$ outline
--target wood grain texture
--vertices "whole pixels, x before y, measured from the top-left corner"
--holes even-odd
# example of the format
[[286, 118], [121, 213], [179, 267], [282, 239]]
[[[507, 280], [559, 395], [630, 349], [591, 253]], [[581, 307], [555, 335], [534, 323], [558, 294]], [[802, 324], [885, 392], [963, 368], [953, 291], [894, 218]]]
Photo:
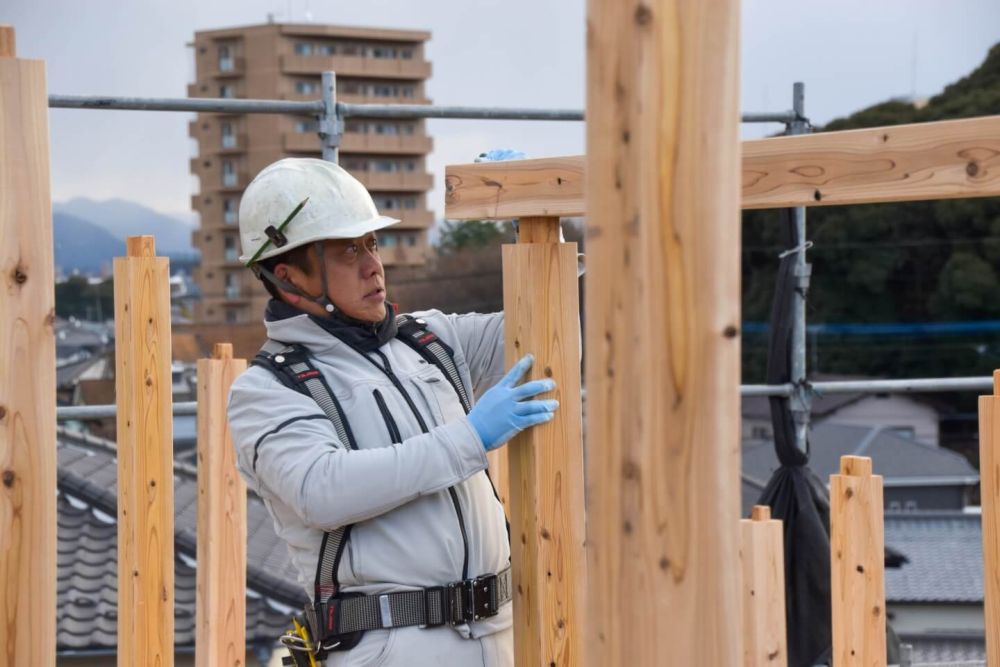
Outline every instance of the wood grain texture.
[[56, 437], [53, 238], [51, 210], [48, 115], [45, 66], [43, 62], [0, 57], [0, 304], [0, 665], [20, 667], [55, 664], [57, 515], [56, 510]]
[[987, 665], [1000, 665], [1000, 391], [995, 390], [993, 395], [979, 397], [980, 464], [984, 577], [985, 632], [987, 653]]
[[216, 344], [212, 359], [198, 360], [198, 451], [197, 594], [195, 664], [199, 667], [243, 667], [246, 663], [246, 553], [247, 531], [246, 487], [238, 472], [227, 417], [228, 394], [234, 379], [247, 368], [246, 360], [233, 358], [232, 345]]
[[851, 473], [830, 475], [831, 582], [833, 649], [833, 663], [838, 667], [868, 667], [886, 665], [886, 636], [884, 566], [883, 481], [881, 475], [871, 475], [871, 460], [859, 464], [858, 457], [841, 457], [841, 469]]
[[[748, 209], [838, 205], [993, 196], [1000, 196], [1000, 116], [753, 140], [742, 143], [742, 207]], [[446, 219], [496, 219], [541, 214], [567, 216], [585, 215], [582, 155], [556, 158], [457, 165], [446, 167]]]
[[172, 403], [169, 268], [168, 259], [156, 256], [152, 237], [130, 237], [127, 242], [128, 256], [114, 259], [116, 389], [118, 458], [118, 610], [118, 666], [125, 667], [136, 665], [172, 666], [174, 658], [174, 533]]
[[770, 519], [770, 508], [766, 506], [755, 506], [752, 511], [751, 519], [740, 520], [740, 555], [742, 570], [742, 626], [744, 646], [744, 667], [784, 667], [787, 663], [786, 619], [785, 610], [784, 563], [783, 533], [781, 520]]
[[528, 352], [535, 356], [531, 379], [551, 377], [559, 384], [555, 392], [542, 397], [557, 399], [561, 404], [552, 422], [529, 429], [510, 441], [507, 448], [510, 486], [509, 504], [514, 600], [515, 665], [582, 665], [584, 644], [585, 538], [579, 319], [576, 244], [531, 243], [503, 246], [503, 258], [506, 361], [509, 367]]
[[587, 279], [586, 298], [588, 595], [588, 663], [594, 665], [708, 665], [726, 667], [743, 664], [739, 559], [739, 359], [740, 351], [739, 110], [739, 5], [737, 1], [661, 0], [589, 0], [587, 24]]

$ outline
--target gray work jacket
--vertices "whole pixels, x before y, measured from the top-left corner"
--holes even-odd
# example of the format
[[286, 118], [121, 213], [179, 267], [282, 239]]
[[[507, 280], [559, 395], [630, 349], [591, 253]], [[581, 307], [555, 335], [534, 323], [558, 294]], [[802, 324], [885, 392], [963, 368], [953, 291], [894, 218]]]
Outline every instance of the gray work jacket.
[[[262, 498], [273, 518], [277, 535], [287, 542], [301, 584], [311, 597], [323, 532], [354, 523], [337, 574], [343, 591], [370, 594], [438, 586], [461, 580], [467, 550], [469, 578], [499, 572], [509, 564], [510, 551], [503, 510], [486, 475], [487, 460], [481, 440], [467, 418], [455, 390], [439, 370], [396, 338], [379, 348], [430, 432], [423, 433], [409, 403], [387, 374], [350, 347], [303, 315], [265, 323], [270, 340], [304, 345], [342, 407], [359, 450], [339, 440], [333, 426], [313, 399], [281, 384], [267, 368], [251, 367], [232, 383], [228, 412], [239, 471], [249, 486]], [[503, 315], [445, 315], [438, 311], [415, 313], [451, 349], [463, 380], [477, 397], [503, 376]], [[511, 607], [508, 603], [497, 616], [457, 628], [465, 636], [481, 637], [511, 626]], [[397, 429], [403, 443], [392, 444], [391, 429]], [[447, 489], [454, 487], [457, 504]]]

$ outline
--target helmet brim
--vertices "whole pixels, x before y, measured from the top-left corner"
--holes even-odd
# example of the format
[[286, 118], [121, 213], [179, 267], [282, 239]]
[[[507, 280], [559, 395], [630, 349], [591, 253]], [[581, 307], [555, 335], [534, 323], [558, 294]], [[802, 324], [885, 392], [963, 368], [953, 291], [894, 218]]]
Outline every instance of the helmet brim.
[[[289, 243], [279, 248], [271, 245], [257, 258], [257, 262], [285, 253], [298, 247], [322, 240], [347, 239], [358, 238], [393, 225], [399, 223], [399, 219], [383, 216], [377, 216], [371, 219], [343, 227], [334, 234], [327, 232], [296, 238], [293, 243]], [[250, 260], [251, 255], [242, 255], [238, 260], [245, 264]]]

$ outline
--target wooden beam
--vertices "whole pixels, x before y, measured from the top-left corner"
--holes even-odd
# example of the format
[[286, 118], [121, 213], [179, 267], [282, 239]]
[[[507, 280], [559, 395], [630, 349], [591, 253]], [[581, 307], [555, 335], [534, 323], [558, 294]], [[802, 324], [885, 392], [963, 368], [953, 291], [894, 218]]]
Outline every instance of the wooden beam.
[[586, 298], [588, 597], [588, 659], [592, 665], [707, 665], [729, 667], [743, 663], [738, 552], [739, 486], [740, 235], [739, 230], [739, 64], [740, 20], [738, 0], [644, 0], [589, 0], [587, 24], [587, 281]]
[[994, 391], [992, 395], [979, 397], [980, 459], [982, 519], [984, 566], [985, 630], [987, 652], [987, 664], [1000, 664], [1000, 371], [994, 371]]
[[783, 540], [782, 522], [771, 518], [770, 508], [766, 506], [754, 506], [750, 519], [740, 519], [740, 556], [742, 568], [742, 607], [744, 651], [743, 667], [784, 667], [788, 663], [786, 630]]
[[838, 667], [887, 665], [884, 572], [883, 482], [881, 475], [873, 475], [871, 458], [844, 455], [841, 459], [841, 472], [830, 476], [831, 575], [833, 662]]
[[114, 258], [115, 340], [118, 461], [118, 666], [127, 667], [134, 665], [174, 665], [174, 535], [172, 403], [169, 268], [167, 258], [156, 257], [153, 236], [128, 237], [125, 257]]
[[0, 665], [55, 665], [57, 552], [55, 367], [53, 238], [51, 210], [47, 92], [45, 62], [14, 58], [14, 30], [8, 26], [0, 27], [0, 246]]
[[508, 503], [511, 525], [511, 551], [514, 597], [515, 665], [582, 665], [584, 648], [583, 611], [585, 556], [584, 486], [582, 439], [579, 309], [576, 244], [548, 242], [558, 238], [558, 218], [522, 221], [521, 240], [536, 239], [547, 241], [503, 246], [503, 264], [506, 358], [509, 366], [529, 352], [536, 357], [530, 376], [535, 379], [551, 377], [559, 384], [554, 396], [561, 404], [552, 422], [524, 431], [507, 446], [510, 492]]
[[[742, 207], [748, 209], [837, 205], [975, 197], [1000, 196], [1000, 116], [743, 141]], [[583, 155], [554, 158], [448, 166], [446, 170], [446, 219], [498, 219], [531, 215], [584, 216]]]
[[229, 391], [234, 378], [247, 369], [247, 361], [233, 358], [232, 344], [215, 344], [212, 359], [198, 359], [198, 441], [197, 602], [196, 620], [195, 663], [198, 667], [230, 666], [243, 667], [246, 663], [246, 551], [247, 531], [246, 486], [237, 470], [226, 412]]

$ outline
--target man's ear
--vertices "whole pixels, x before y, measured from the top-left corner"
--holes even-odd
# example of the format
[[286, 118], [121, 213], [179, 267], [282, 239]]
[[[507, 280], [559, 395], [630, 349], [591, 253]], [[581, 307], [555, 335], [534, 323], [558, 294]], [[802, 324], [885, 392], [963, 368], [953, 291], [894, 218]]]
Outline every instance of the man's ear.
[[[273, 271], [274, 275], [283, 281], [296, 285], [290, 278], [289, 264], [280, 263], [275, 266]], [[287, 291], [276, 285], [278, 291], [285, 301], [292, 305], [296, 305], [303, 300], [300, 295]]]

